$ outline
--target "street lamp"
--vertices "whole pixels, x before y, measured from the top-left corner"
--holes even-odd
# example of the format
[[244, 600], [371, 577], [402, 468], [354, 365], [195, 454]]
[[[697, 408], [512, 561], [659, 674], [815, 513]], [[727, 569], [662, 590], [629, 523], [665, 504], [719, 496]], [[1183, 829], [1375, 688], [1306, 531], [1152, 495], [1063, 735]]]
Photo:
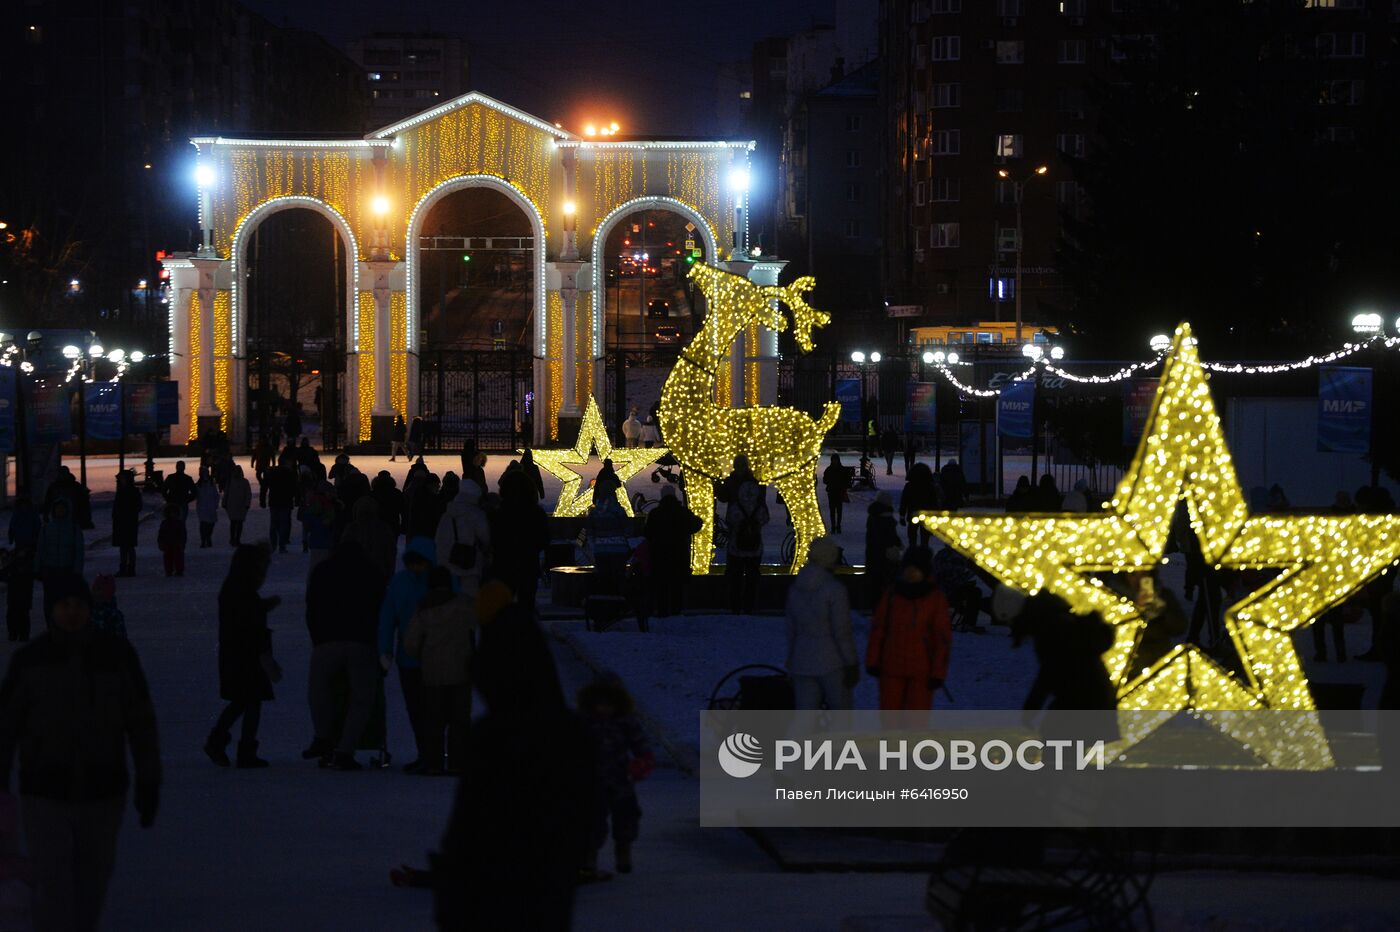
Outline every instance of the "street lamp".
[[1057, 345], [1050, 348], [1050, 356], [1052, 360], [1061, 360], [1064, 358], [1065, 352], [1063, 347]]
[[61, 351], [64, 358], [71, 360], [78, 359], [81, 355], [81, 350], [75, 345], [70, 344], [63, 347]]
[[882, 359], [882, 354], [878, 351], [867, 352], [860, 350], [856, 350], [851, 353], [851, 359], [860, 369], [861, 406], [862, 418], [861, 424], [862, 446], [864, 455], [868, 456], [870, 452], [869, 447], [870, 438], [867, 426], [869, 404], [867, 390], [867, 363], [871, 366], [878, 366]]
[[732, 256], [741, 257], [747, 250], [747, 227], [746, 214], [748, 195], [751, 182], [750, 170], [746, 164], [735, 164], [728, 173], [728, 184], [734, 195], [734, 223], [732, 235]]
[[1149, 348], [1156, 354], [1162, 354], [1167, 352], [1170, 348], [1173, 340], [1167, 335], [1163, 334], [1159, 334], [1152, 337], [1149, 341]]
[[1351, 323], [1353, 331], [1359, 335], [1371, 336], [1379, 333], [1383, 326], [1383, 320], [1380, 314], [1372, 312], [1364, 312], [1354, 316]]
[[1016, 211], [1016, 237], [1015, 300], [1015, 334], [1017, 342], [1022, 341], [1022, 287], [1023, 223], [1023, 196], [1025, 184], [1034, 178], [1048, 173], [1048, 165], [1039, 165], [1022, 178], [1012, 179], [1011, 172], [1004, 168], [997, 170], [998, 176], [1005, 180], [1012, 180], [1014, 184]]

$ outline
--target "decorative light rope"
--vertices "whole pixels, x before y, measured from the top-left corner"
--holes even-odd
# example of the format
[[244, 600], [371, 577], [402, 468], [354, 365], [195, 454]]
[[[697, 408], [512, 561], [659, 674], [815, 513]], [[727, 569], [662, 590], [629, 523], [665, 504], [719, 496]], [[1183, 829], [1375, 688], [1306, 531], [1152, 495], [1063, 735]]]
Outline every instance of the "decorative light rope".
[[[1225, 374], [1266, 375], [1300, 370], [1331, 363], [1371, 348], [1393, 350], [1400, 346], [1400, 337], [1386, 337], [1377, 335], [1359, 343], [1346, 343], [1341, 348], [1322, 355], [1313, 355], [1292, 362], [1275, 364], [1257, 364], [1206, 362], [1199, 363], [1206, 370]], [[1084, 376], [1076, 375], [1044, 358], [1035, 359], [1027, 369], [1012, 377], [1011, 382], [1022, 381], [1033, 376], [1038, 368], [1043, 368], [1047, 373], [1081, 384], [1108, 384], [1122, 381], [1160, 366], [1165, 355], [1159, 354], [1151, 360], [1130, 364], [1109, 375], [1099, 376]], [[1000, 396], [1004, 389], [978, 389], [964, 383], [953, 374], [947, 362], [935, 363], [935, 369], [952, 385], [967, 396], [987, 398]], [[959, 360], [958, 365], [974, 365], [969, 361]]]

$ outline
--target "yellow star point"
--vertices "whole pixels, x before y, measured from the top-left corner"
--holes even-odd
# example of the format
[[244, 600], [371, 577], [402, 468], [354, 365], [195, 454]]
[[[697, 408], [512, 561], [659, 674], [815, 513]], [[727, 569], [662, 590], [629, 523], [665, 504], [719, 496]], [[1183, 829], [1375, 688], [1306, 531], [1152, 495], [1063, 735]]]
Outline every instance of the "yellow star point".
[[575, 517], [585, 515], [592, 506], [592, 490], [580, 491], [583, 479], [572, 467], [586, 464], [595, 452], [599, 461], [611, 459], [621, 485], [617, 490], [618, 501], [629, 516], [633, 516], [632, 505], [626, 490], [626, 481], [669, 452], [664, 447], [621, 449], [612, 448], [595, 398], [590, 396], [574, 447], [560, 450], [533, 450], [533, 457], [539, 467], [564, 482], [554, 513], [554, 517]]
[[[1102, 658], [1117, 691], [1124, 736], [1115, 750], [1121, 754], [1179, 711], [1196, 712], [1274, 767], [1313, 769], [1331, 767], [1332, 756], [1290, 634], [1357, 593], [1367, 582], [1400, 557], [1400, 515], [1250, 515], [1188, 323], [1178, 328], [1137, 453], [1103, 514], [1002, 516], [924, 513], [914, 519], [1004, 583], [1029, 594], [1044, 589], [1060, 597], [1078, 614], [1097, 613], [1116, 629], [1115, 642]], [[1178, 645], [1145, 670], [1133, 665], [1146, 623], [1134, 603], [1111, 590], [1095, 574], [1149, 570], [1162, 560], [1177, 504], [1184, 500], [1206, 562], [1225, 570], [1278, 570], [1275, 576], [1226, 610], [1223, 621], [1242, 663], [1243, 677], [1231, 674], [1192, 643]], [[1300, 712], [1292, 717], [1240, 714], [1260, 710]]]

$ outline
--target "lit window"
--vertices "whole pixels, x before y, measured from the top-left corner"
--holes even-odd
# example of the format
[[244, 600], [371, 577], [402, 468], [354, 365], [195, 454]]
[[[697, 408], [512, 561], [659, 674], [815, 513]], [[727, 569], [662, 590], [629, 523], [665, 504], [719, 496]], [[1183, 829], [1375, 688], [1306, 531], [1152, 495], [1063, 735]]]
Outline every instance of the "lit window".
[[378, 81], [382, 80], [382, 73], [378, 72], [370, 72], [368, 75], [368, 80], [373, 81]]
[[1013, 301], [1015, 296], [1015, 277], [1003, 276], [994, 276], [989, 278], [988, 295], [990, 299], [996, 302]]
[[1081, 17], [1085, 15], [1085, 0], [1060, 0], [1059, 7], [1059, 11], [1061, 15], [1076, 17]]
[[744, 90], [739, 92], [739, 98], [742, 99], [747, 100], [752, 98], [752, 92], [749, 90]]
[[1019, 134], [1001, 134], [996, 137], [996, 148], [995, 153], [998, 158], [1019, 158], [1022, 154], [1022, 141], [1023, 137]]

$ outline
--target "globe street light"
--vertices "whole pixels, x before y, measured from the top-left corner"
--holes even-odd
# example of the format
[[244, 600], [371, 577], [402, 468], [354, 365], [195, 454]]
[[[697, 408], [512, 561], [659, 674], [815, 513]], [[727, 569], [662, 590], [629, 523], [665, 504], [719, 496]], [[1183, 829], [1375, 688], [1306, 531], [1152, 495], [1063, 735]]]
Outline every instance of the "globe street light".
[[71, 360], [77, 359], [81, 354], [81, 350], [75, 345], [70, 344], [64, 346], [61, 351], [64, 358]]
[[1378, 334], [1384, 325], [1380, 314], [1372, 312], [1366, 312], [1355, 315], [1352, 319], [1352, 329], [1356, 334], [1369, 336]]
[[858, 365], [865, 363], [866, 356], [864, 352], [858, 350], [852, 352], [850, 355], [851, 360]]
[[1172, 342], [1171, 338], [1164, 334], [1159, 334], [1152, 337], [1149, 341], [1149, 348], [1156, 354], [1161, 354], [1165, 353], [1170, 349]]

